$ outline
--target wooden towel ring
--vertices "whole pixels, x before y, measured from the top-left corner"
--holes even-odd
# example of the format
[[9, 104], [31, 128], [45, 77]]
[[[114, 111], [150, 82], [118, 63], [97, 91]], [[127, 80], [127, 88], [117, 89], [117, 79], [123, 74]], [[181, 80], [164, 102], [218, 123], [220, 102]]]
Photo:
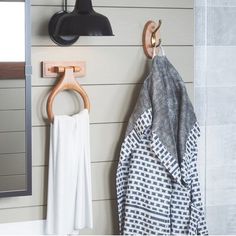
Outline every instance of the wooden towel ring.
[[52, 106], [55, 96], [60, 92], [64, 90], [72, 90], [76, 91], [80, 94], [82, 98], [84, 103], [84, 107], [90, 111], [90, 103], [89, 98], [86, 92], [85, 91], [79, 84], [76, 80], [74, 76], [74, 72], [76, 72], [80, 71], [80, 67], [64, 67], [58, 66], [60, 67], [56, 67], [58, 73], [62, 73], [64, 72], [63, 76], [60, 79], [58, 83], [52, 90], [48, 98], [47, 103], [47, 113], [49, 121], [52, 122], [54, 117]]

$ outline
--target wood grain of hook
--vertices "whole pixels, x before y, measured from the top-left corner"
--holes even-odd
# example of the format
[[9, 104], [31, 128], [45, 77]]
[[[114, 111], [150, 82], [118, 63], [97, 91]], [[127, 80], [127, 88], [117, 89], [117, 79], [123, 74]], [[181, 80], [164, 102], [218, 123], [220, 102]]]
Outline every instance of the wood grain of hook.
[[[61, 74], [61, 75], [58, 82], [54, 88], [51, 91], [48, 97], [47, 102], [47, 107], [46, 107], [48, 118], [49, 121], [52, 122], [54, 117], [53, 108], [53, 103], [55, 98], [58, 93], [64, 90], [72, 90], [78, 92], [81, 96], [83, 100], [84, 106], [84, 108], [88, 109], [89, 112], [90, 110], [90, 101], [88, 96], [86, 92], [80, 84], [76, 81], [75, 76], [76, 73], [80, 73], [84, 75], [85, 73], [85, 62], [81, 62], [73, 63], [68, 62], [63, 64], [62, 62], [43, 62], [42, 64], [44, 65], [43, 70], [48, 77], [51, 77], [56, 75]], [[67, 66], [64, 65], [67, 64]]]

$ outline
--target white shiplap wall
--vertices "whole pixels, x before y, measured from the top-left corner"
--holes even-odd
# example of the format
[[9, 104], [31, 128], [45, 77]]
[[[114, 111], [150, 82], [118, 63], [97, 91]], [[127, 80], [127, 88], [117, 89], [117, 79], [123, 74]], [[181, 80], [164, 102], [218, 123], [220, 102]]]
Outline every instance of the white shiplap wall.
[[[46, 114], [45, 103], [49, 92], [56, 79], [41, 78], [41, 68], [40, 62], [46, 60], [50, 61], [57, 60], [69, 61], [78, 60], [86, 61], [87, 69], [86, 76], [77, 80], [83, 85], [91, 100], [91, 146], [92, 180], [94, 222], [94, 229], [81, 232], [87, 234], [110, 234], [117, 233], [117, 213], [115, 197], [115, 175], [120, 146], [127, 121], [135, 103], [141, 84], [147, 74], [147, 59], [144, 55], [141, 44], [143, 25], [150, 19], [157, 20], [162, 18], [163, 24], [161, 29], [164, 48], [167, 55], [182, 75], [191, 97], [193, 96], [193, 0], [151, 0], [147, 1], [137, 0], [93, 0], [95, 10], [107, 16], [111, 22], [115, 37], [81, 37], [73, 47], [59, 47], [53, 44], [47, 33], [47, 25], [50, 18], [53, 14], [61, 9], [62, 0], [32, 0], [32, 63], [33, 67], [32, 86], [32, 106], [33, 166], [33, 196], [0, 199], [0, 222], [8, 222], [34, 220], [45, 218], [47, 186], [48, 144], [49, 131]], [[71, 114], [79, 111], [79, 107], [77, 100], [77, 95], [73, 95], [67, 92], [62, 92], [56, 99], [54, 108], [56, 114]], [[74, 0], [68, 3], [73, 6]]]

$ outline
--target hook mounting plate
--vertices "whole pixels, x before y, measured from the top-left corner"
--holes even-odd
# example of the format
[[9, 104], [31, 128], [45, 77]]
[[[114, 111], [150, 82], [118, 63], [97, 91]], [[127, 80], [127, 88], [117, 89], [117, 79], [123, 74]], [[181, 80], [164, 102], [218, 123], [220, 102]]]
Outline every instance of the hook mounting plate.
[[[144, 27], [143, 34], [142, 38], [143, 48], [145, 54], [148, 58], [152, 58], [153, 52], [152, 39], [153, 32], [157, 29], [158, 25], [156, 22], [152, 21], [148, 21], [145, 25]], [[160, 41], [160, 29], [158, 29], [156, 33], [156, 40], [159, 41]], [[157, 54], [159, 49], [160, 48], [157, 48]]]
[[79, 67], [80, 69], [79, 71], [75, 71], [74, 74], [75, 77], [81, 77], [85, 76], [86, 72], [86, 66], [84, 61], [47, 61], [43, 61], [42, 64], [42, 77], [51, 78], [59, 77], [58, 76], [58, 72], [57, 68], [60, 67]]

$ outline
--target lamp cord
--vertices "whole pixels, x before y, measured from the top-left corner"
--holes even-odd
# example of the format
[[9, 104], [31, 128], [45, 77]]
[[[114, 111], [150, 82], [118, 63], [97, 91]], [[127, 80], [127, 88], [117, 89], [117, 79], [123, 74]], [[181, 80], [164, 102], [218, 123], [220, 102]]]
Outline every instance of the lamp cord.
[[64, 8], [67, 13], [67, 0], [64, 0]]

